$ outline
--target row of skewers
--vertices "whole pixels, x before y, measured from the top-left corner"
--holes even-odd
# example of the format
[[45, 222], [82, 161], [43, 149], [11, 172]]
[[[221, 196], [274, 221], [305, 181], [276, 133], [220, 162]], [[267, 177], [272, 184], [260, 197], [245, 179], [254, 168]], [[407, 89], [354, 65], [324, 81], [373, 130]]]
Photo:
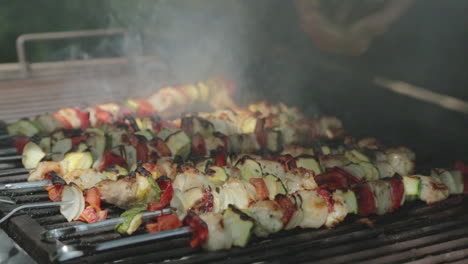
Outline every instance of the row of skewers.
[[[167, 231], [194, 233], [190, 246], [216, 250], [247, 245], [252, 233], [262, 238], [284, 229], [332, 227], [343, 221], [348, 214], [366, 215], [391, 213], [408, 201], [418, 199], [430, 204], [445, 199], [451, 194], [467, 193], [466, 170], [432, 169], [430, 176], [414, 175], [415, 154], [407, 148], [383, 148], [373, 137], [357, 140], [345, 136], [341, 121], [333, 117], [323, 117], [317, 120], [308, 119], [296, 109], [281, 104], [257, 103], [242, 109], [231, 102], [228, 95], [233, 88], [230, 82], [216, 80], [197, 84], [163, 89], [147, 99], [129, 99], [121, 105], [113, 103], [100, 105], [81, 110], [74, 108], [62, 109], [53, 114], [40, 116], [33, 120], [21, 120], [8, 126], [9, 136], [13, 138], [15, 149], [22, 157], [25, 168], [30, 171], [28, 183], [8, 184], [0, 187], [4, 190], [26, 187], [32, 184], [45, 187], [51, 200], [61, 207], [61, 212], [68, 221], [79, 220], [95, 225], [117, 224], [116, 231], [130, 235], [135, 232], [149, 215], [157, 220], [144, 225], [149, 233], [163, 234]], [[197, 101], [209, 103], [218, 110], [204, 113], [185, 113], [179, 118], [171, 119], [166, 118], [182, 111], [183, 107]], [[108, 219], [102, 201], [126, 210], [119, 219]], [[59, 232], [45, 236], [56, 238], [60, 236]]]

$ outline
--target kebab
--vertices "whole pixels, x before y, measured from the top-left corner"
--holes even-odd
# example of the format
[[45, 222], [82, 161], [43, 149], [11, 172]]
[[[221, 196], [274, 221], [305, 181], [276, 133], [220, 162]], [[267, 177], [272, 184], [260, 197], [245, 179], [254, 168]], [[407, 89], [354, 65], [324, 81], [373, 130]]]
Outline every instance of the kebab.
[[[237, 188], [235, 193], [239, 196], [233, 201], [235, 205], [229, 203], [226, 209], [216, 205], [217, 199], [213, 198], [213, 206], [201, 205], [200, 201], [205, 198], [195, 199], [193, 187], [186, 191], [183, 198], [176, 192], [170, 206], [176, 207], [180, 217], [185, 218], [187, 211], [198, 211], [201, 217], [208, 225], [208, 239], [203, 246], [209, 250], [217, 250], [231, 248], [230, 240], [235, 236], [236, 240], [231, 242], [237, 246], [245, 246], [248, 242], [252, 231], [258, 236], [263, 237], [279, 231], [283, 228], [287, 230], [292, 229], [298, 226], [304, 228], [319, 228], [324, 225], [331, 227], [342, 221], [348, 213], [358, 213], [363, 216], [374, 213], [380, 215], [392, 212], [400, 207], [405, 202], [405, 195], [411, 198], [412, 193], [406, 193], [404, 178], [395, 177], [386, 181], [380, 180], [368, 182], [364, 185], [353, 187], [350, 191], [337, 190], [332, 193], [323, 189], [300, 190], [288, 195], [277, 195], [275, 200], [264, 199], [256, 200], [250, 196], [252, 201], [248, 203], [242, 203], [242, 195], [249, 195], [248, 188]], [[443, 200], [448, 197], [448, 188], [426, 176], [410, 176], [421, 180], [421, 198], [432, 197], [431, 202]], [[209, 189], [213, 195], [229, 191], [227, 185], [217, 190]], [[224, 218], [220, 215], [224, 212], [224, 216], [236, 214], [235, 220]], [[153, 225], [149, 224], [146, 229], [152, 231]], [[234, 181], [235, 186], [240, 186], [238, 181]], [[424, 184], [425, 180], [432, 184]], [[357, 193], [351, 196], [347, 193]], [[133, 226], [130, 230], [137, 230]], [[155, 227], [161, 228], [160, 224]], [[177, 223], [181, 221], [173, 220]]]
[[173, 87], [165, 87], [160, 89], [154, 94], [145, 99], [130, 99], [125, 101], [122, 106], [115, 103], [102, 104], [82, 110], [74, 107], [63, 108], [52, 114], [39, 115], [34, 121], [26, 120], [21, 120], [6, 127], [10, 136], [16, 136], [20, 135], [29, 136], [33, 136], [39, 134], [44, 131], [50, 133], [62, 128], [69, 129], [85, 129], [91, 126], [96, 127], [103, 123], [109, 123], [117, 120], [121, 117], [127, 115], [134, 114], [145, 116], [151, 115], [156, 113], [164, 117], [183, 112], [186, 106], [198, 102], [203, 103], [207, 103], [215, 108], [224, 107], [236, 107], [230, 98], [229, 93], [233, 93], [234, 87], [232, 82], [220, 79], [214, 79], [203, 82], [199, 82], [195, 85], [190, 84]]
[[[277, 194], [284, 194], [287, 190], [294, 192], [305, 186], [311, 188], [316, 185], [311, 175], [315, 175], [313, 171], [309, 172], [309, 177], [304, 177], [304, 172], [299, 169], [291, 168], [286, 173], [281, 163], [265, 160], [256, 161], [246, 156], [233, 168], [217, 166], [206, 166], [205, 175], [192, 166], [186, 165], [182, 166], [183, 173], [175, 173], [177, 165], [166, 159], [156, 166], [149, 164], [145, 166], [151, 173], [142, 178], [141, 173], [137, 173], [137, 177], [127, 177], [116, 180], [108, 180], [88, 181], [94, 183], [86, 187], [86, 179], [94, 179], [98, 177], [85, 177], [75, 180], [82, 189], [89, 188], [96, 186], [106, 202], [125, 208], [132, 207], [136, 204], [142, 206], [152, 199], [156, 200], [156, 196], [145, 196], [140, 193], [146, 193], [149, 187], [148, 180], [163, 175], [169, 175], [173, 180], [173, 185], [181, 192], [194, 188], [199, 188], [191, 190], [193, 195], [202, 196], [204, 187], [209, 186], [214, 189], [229, 179], [242, 179], [248, 182], [252, 179], [263, 178], [262, 180], [254, 180], [257, 189], [268, 186], [268, 192], [264, 188], [261, 193], [270, 193], [270, 199]], [[320, 187], [330, 189], [347, 188], [353, 184], [363, 184], [362, 180], [354, 183], [352, 176], [342, 170], [338, 171], [328, 171], [328, 173], [315, 176]], [[424, 177], [419, 177], [413, 185], [422, 184], [433, 184], [434, 180]], [[414, 195], [418, 195], [420, 187], [410, 188], [414, 177], [410, 176], [404, 179], [409, 184], [407, 190], [416, 189]], [[431, 195], [427, 195], [423, 192], [421, 199], [429, 203], [434, 201]], [[249, 203], [240, 198], [231, 200], [244, 201], [244, 205]], [[458, 177], [457, 182], [463, 185], [462, 178]], [[366, 193], [371, 192], [366, 188], [362, 187]], [[242, 193], [239, 190], [233, 193]], [[68, 178], [68, 183], [73, 180]], [[227, 203], [231, 202], [228, 198]], [[198, 199], [189, 199], [193, 201]], [[252, 189], [252, 185], [248, 189]]]

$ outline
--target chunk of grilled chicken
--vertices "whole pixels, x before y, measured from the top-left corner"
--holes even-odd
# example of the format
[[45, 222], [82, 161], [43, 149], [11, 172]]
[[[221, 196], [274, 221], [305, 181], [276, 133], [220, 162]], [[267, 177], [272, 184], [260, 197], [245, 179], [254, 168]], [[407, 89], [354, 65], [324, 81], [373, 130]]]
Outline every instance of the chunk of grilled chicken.
[[335, 191], [332, 195], [333, 205], [333, 211], [328, 213], [328, 215], [326, 221], [325, 226], [329, 228], [337, 226], [340, 223], [345, 219], [348, 213], [344, 198], [336, 192]]
[[383, 152], [385, 156], [379, 156], [378, 160], [383, 161], [387, 161], [397, 174], [404, 176], [409, 175], [413, 173], [415, 166], [415, 159], [416, 157], [414, 152], [409, 149], [405, 147], [398, 147], [392, 148], [387, 149]]
[[88, 189], [93, 187], [100, 182], [107, 179], [107, 177], [95, 169], [77, 169], [66, 174], [62, 177], [68, 184], [70, 183], [74, 183], [82, 190]]
[[28, 181], [40, 181], [45, 179], [47, 173], [51, 171], [55, 171], [57, 174], [62, 175], [62, 167], [60, 163], [59, 162], [51, 161], [42, 161], [44, 162], [40, 162], [36, 168], [30, 172], [30, 174], [28, 178]]
[[254, 232], [256, 236], [261, 237], [266, 237], [271, 234], [276, 233], [283, 229], [283, 225], [282, 218], [284, 213], [283, 210], [276, 201], [268, 200], [264, 200], [253, 203], [248, 209], [252, 217], [255, 221]]
[[221, 214], [213, 213], [205, 213], [200, 215], [200, 218], [207, 224], [208, 228], [208, 238], [202, 246], [205, 249], [211, 251], [215, 251], [219, 250], [228, 249], [232, 247], [232, 237], [230, 233], [226, 231], [223, 222], [223, 218]]
[[136, 178], [131, 176], [126, 176], [115, 181], [111, 180], [105, 180], [98, 183], [96, 185], [101, 195], [101, 198], [106, 202], [117, 206], [121, 208], [131, 208], [133, 199], [135, 199], [137, 190], [137, 185]]
[[184, 192], [185, 191], [194, 187], [198, 187], [202, 188], [206, 186], [208, 186], [209, 182], [206, 176], [194, 167], [188, 165], [184, 165], [180, 167], [182, 171], [180, 172], [174, 177], [173, 182], [173, 188], [178, 189]]
[[303, 217], [301, 221], [298, 221], [298, 226], [302, 228], [319, 228], [324, 225], [327, 219], [328, 215], [328, 209], [327, 204], [324, 198], [319, 195], [315, 190], [302, 190], [294, 194], [296, 201], [301, 200], [301, 208], [303, 212]]
[[277, 175], [286, 187], [288, 193], [294, 193], [301, 190], [309, 190], [316, 189], [318, 186], [314, 178], [314, 172], [303, 168], [297, 168], [282, 174], [277, 174]]

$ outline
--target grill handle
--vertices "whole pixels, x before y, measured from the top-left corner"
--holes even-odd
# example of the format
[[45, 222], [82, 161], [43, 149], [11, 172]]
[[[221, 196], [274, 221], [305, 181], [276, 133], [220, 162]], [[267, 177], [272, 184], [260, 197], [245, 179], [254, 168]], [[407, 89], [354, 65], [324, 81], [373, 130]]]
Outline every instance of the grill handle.
[[17, 38], [16, 43], [17, 54], [22, 74], [24, 78], [30, 76], [31, 71], [27, 60], [25, 47], [25, 43], [29, 41], [46, 40], [68, 39], [72, 38], [95, 37], [105, 36], [124, 35], [124, 41], [128, 44], [128, 30], [123, 28], [115, 28], [113, 29], [108, 29], [86, 30], [74, 31], [52, 32], [37, 33], [25, 34], [21, 35]]

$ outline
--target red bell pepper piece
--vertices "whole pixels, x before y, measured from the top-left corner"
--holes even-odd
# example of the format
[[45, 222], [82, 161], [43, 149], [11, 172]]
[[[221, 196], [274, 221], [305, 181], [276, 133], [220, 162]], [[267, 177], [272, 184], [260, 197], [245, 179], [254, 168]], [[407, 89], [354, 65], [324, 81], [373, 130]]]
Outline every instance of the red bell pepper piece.
[[61, 123], [64, 129], [73, 129], [73, 127], [66, 118], [65, 119], [62, 115], [61, 116], [59, 112], [55, 112], [53, 115], [54, 118]]
[[192, 212], [189, 212], [185, 219], [184, 220], [184, 224], [187, 225], [191, 228], [192, 232], [192, 238], [190, 242], [190, 246], [193, 248], [199, 247], [208, 240], [208, 229], [207, 225], [199, 216]]
[[316, 175], [314, 178], [319, 187], [324, 189], [333, 190], [339, 189], [342, 188], [347, 188], [348, 186], [348, 181], [346, 177], [340, 173], [335, 170], [328, 170], [327, 173]]
[[77, 145], [81, 142], [85, 141], [87, 139], [86, 135], [82, 135], [80, 136], [76, 136], [71, 138], [72, 147]]
[[169, 157], [172, 155], [171, 151], [167, 145], [165, 141], [159, 138], [155, 138], [149, 142], [149, 145], [156, 150], [156, 151], [160, 157]]
[[104, 124], [113, 122], [112, 121], [112, 117], [111, 113], [108, 112], [99, 108], [100, 107], [96, 107], [94, 108], [96, 115], [96, 119], [98, 120], [97, 124], [98, 126]]
[[88, 223], [93, 223], [105, 220], [107, 218], [108, 210], [102, 210], [98, 208], [91, 206], [89, 206], [85, 208], [85, 209], [80, 215], [77, 220], [82, 221]]
[[49, 199], [54, 202], [56, 202], [61, 201], [62, 197], [62, 193], [64, 188], [64, 185], [60, 184], [57, 184], [53, 185], [45, 187], [45, 188], [48, 192]]
[[361, 184], [354, 186], [352, 189], [355, 193], [357, 197], [359, 210], [358, 208], [358, 215], [363, 216], [367, 216], [375, 212], [375, 200], [372, 192], [369, 187], [365, 184]]
[[84, 112], [77, 108], [72, 108], [75, 110], [80, 121], [82, 131], [83, 130], [85, 130], [90, 127], [89, 114], [88, 112]]
[[153, 107], [147, 100], [143, 99], [137, 99], [138, 106], [137, 109], [137, 114], [141, 116], [151, 116], [155, 111], [153, 108]]
[[144, 142], [140, 141], [136, 146], [137, 157], [137, 161], [141, 161], [145, 163], [146, 162], [148, 161], [149, 153], [148, 145]]
[[120, 166], [125, 167], [125, 163], [124, 158], [112, 152], [112, 150], [108, 150], [104, 153], [103, 158], [103, 160], [99, 168], [100, 171], [109, 166], [116, 165]]
[[329, 170], [333, 170], [336, 171], [346, 177], [349, 185], [353, 185], [358, 184], [362, 182], [362, 180], [356, 177], [345, 170], [338, 167], [333, 167], [335, 168], [328, 168], [327, 171]]
[[275, 201], [280, 205], [284, 212], [282, 219], [283, 225], [286, 226], [289, 222], [291, 218], [297, 209], [296, 208], [295, 204], [288, 196], [280, 194], [279, 194], [275, 197]]
[[264, 178], [252, 178], [248, 181], [255, 187], [256, 195], [256, 200], [259, 201], [267, 199], [269, 196], [269, 192], [265, 182], [263, 179]]
[[17, 153], [18, 155], [22, 155], [25, 145], [30, 142], [30, 139], [27, 137], [15, 137], [13, 143], [13, 147], [17, 149]]
[[159, 178], [158, 178], [157, 182], [160, 188], [163, 192], [162, 194], [159, 202], [152, 202], [148, 203], [147, 210], [150, 211], [157, 211], [161, 210], [167, 206], [168, 205], [169, 205], [172, 199], [174, 191], [172, 185], [172, 183], [169, 178], [161, 177]]
[[94, 187], [93, 188], [85, 190], [84, 193], [85, 201], [88, 206], [92, 206], [97, 208], [101, 208], [101, 196], [98, 188]]
[[214, 156], [214, 162], [216, 166], [226, 166], [227, 164], [227, 154], [224, 148], [219, 148], [215, 151]]
[[334, 201], [331, 194], [328, 190], [319, 188], [317, 191], [318, 195], [325, 199], [328, 208], [328, 212], [331, 213], [333, 212], [334, 208]]
[[202, 157], [206, 156], [206, 146], [204, 138], [199, 134], [198, 133], [192, 136], [192, 156], [197, 157]]
[[286, 172], [287, 172], [293, 169], [297, 168], [297, 166], [296, 161], [292, 155], [287, 154], [287, 155], [280, 156], [278, 159], [277, 157], [277, 161], [279, 161], [285, 171]]
[[157, 232], [169, 230], [181, 227], [183, 224], [175, 214], [167, 214], [169, 215], [165, 215], [159, 216], [157, 218], [157, 222], [155, 223], [150, 223], [146, 225], [146, 230], [147, 228], [148, 233], [152, 233]]
[[266, 137], [265, 122], [265, 118], [257, 118], [257, 120], [254, 132], [256, 137], [257, 141], [262, 148], [266, 146]]
[[405, 194], [404, 191], [404, 185], [401, 176], [396, 176], [389, 179], [392, 189], [392, 211], [393, 211], [397, 210], [400, 206]]

